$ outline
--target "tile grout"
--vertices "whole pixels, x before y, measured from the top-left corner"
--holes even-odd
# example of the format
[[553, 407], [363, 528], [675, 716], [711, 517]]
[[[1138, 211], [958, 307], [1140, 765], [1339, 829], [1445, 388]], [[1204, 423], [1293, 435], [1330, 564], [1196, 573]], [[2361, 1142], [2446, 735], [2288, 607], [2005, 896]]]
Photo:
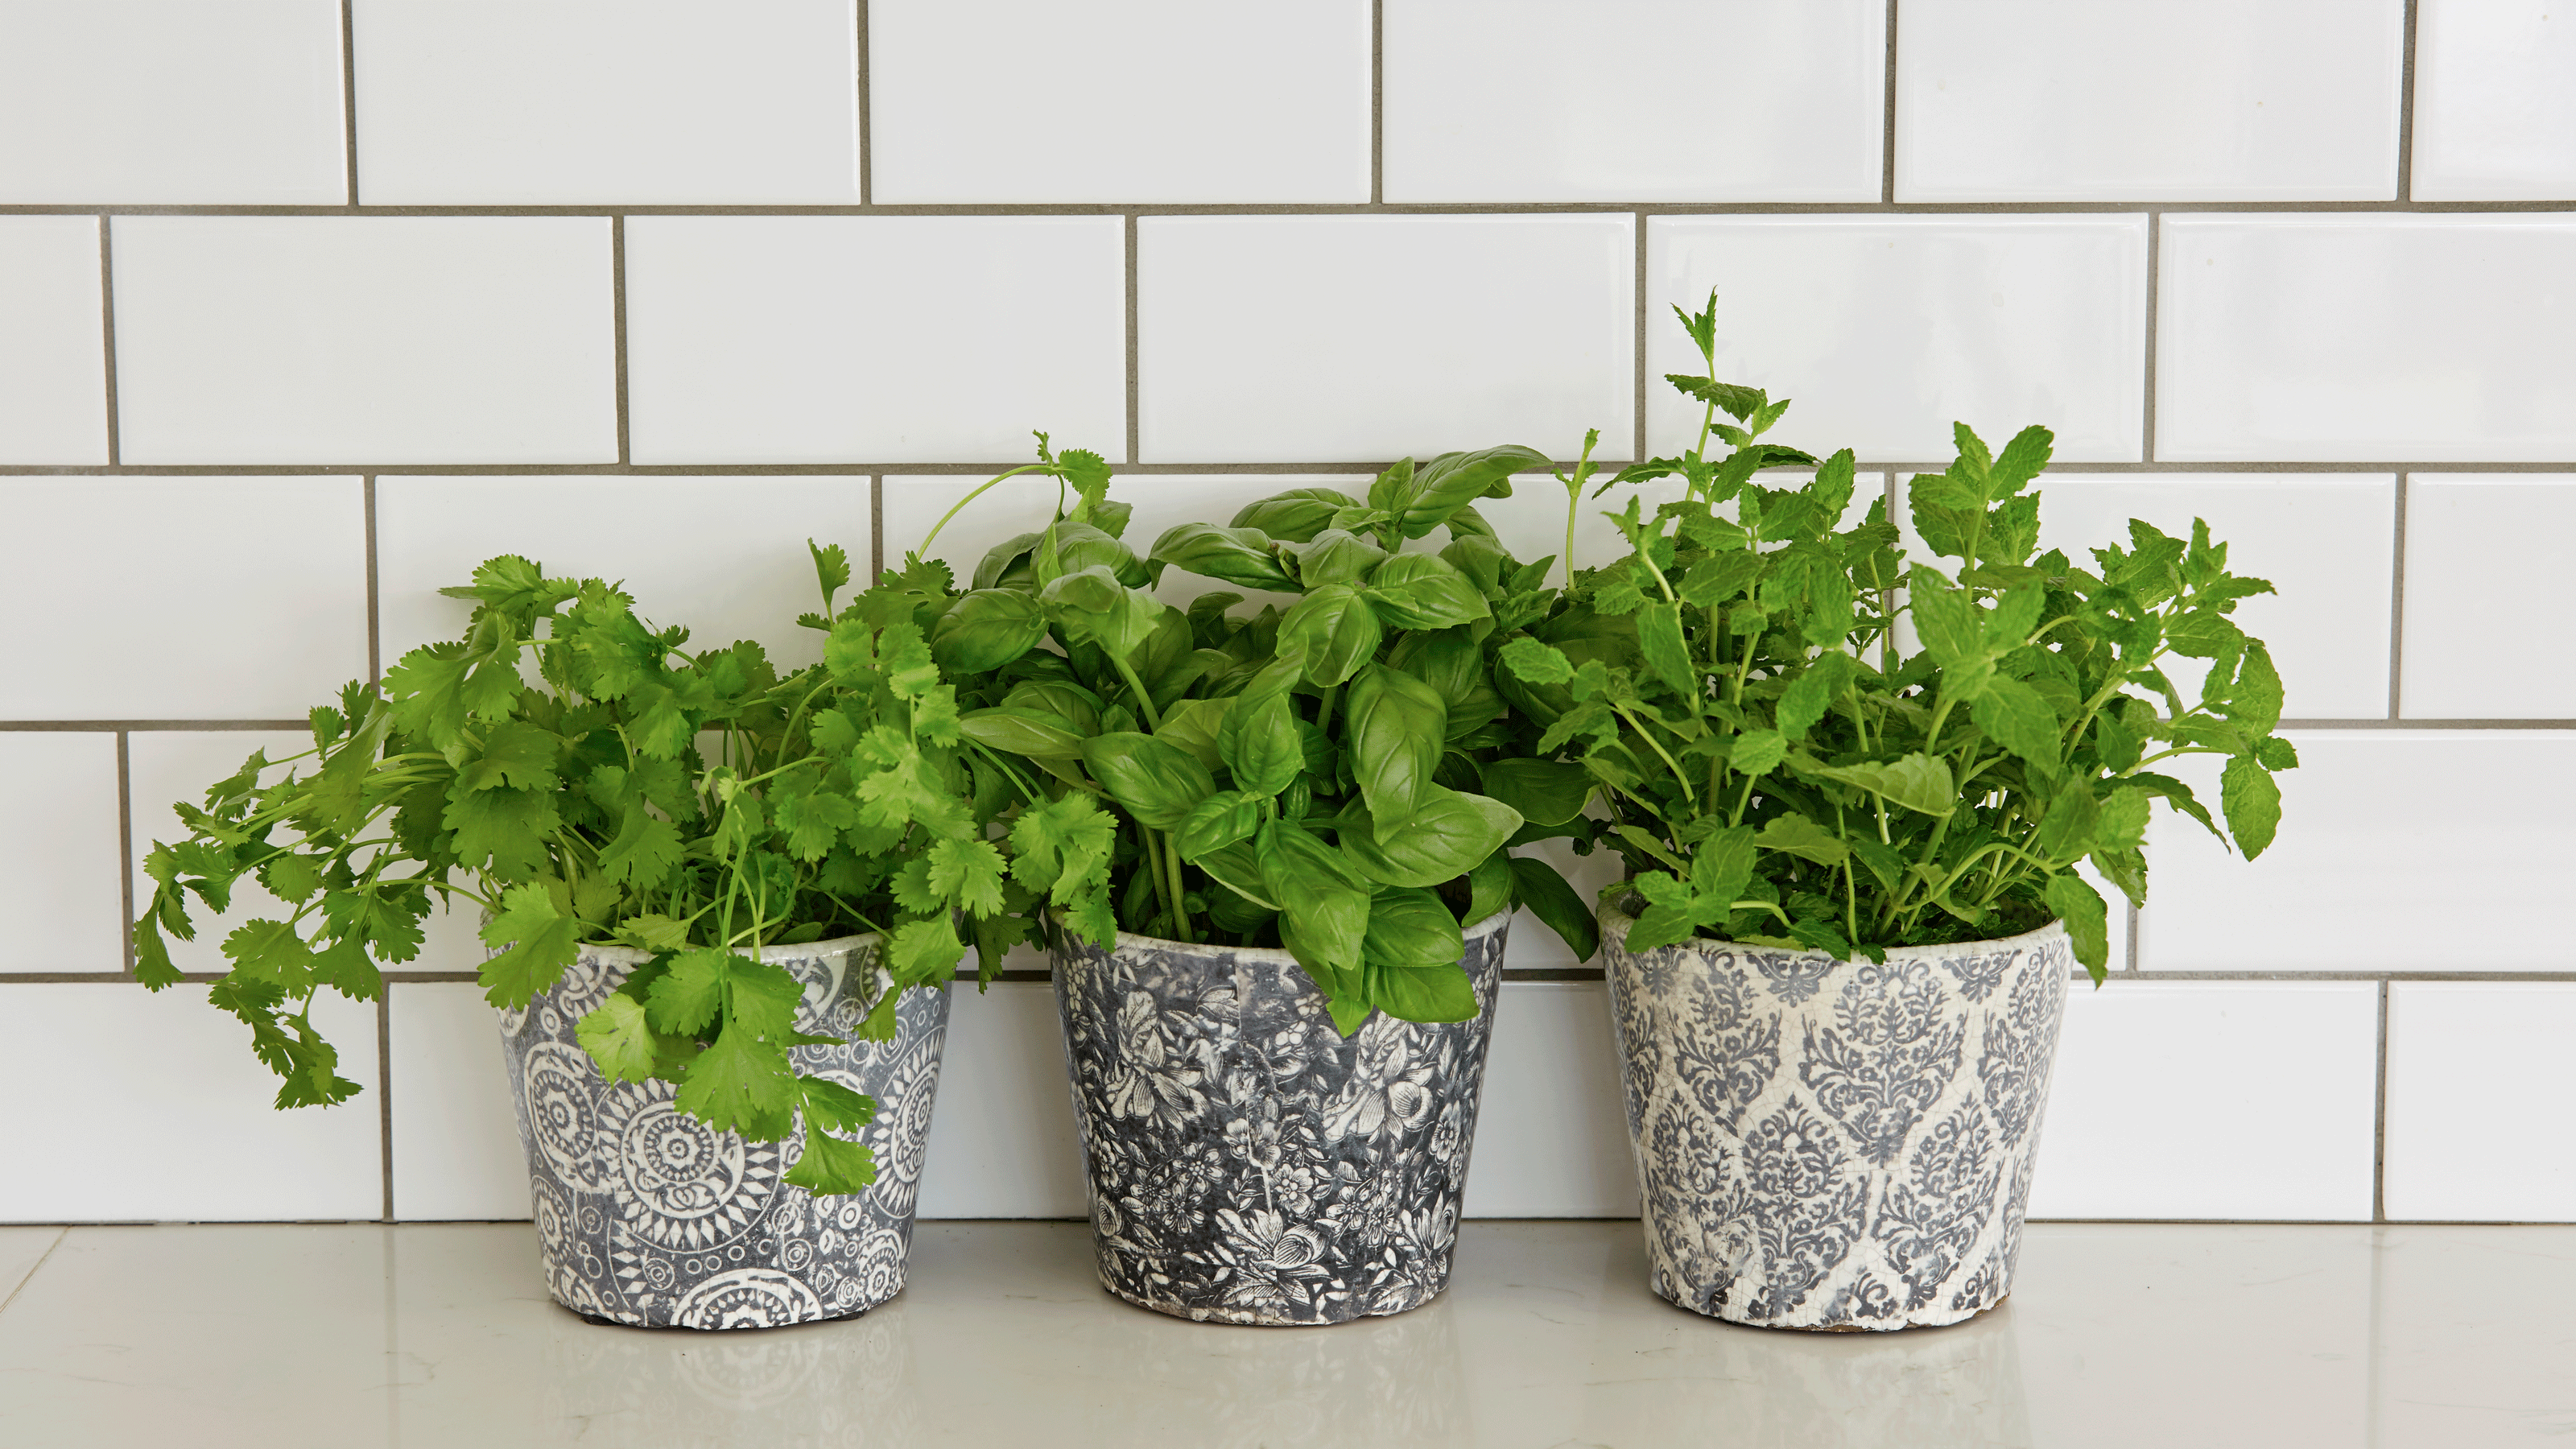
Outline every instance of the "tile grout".
[[102, 366], [104, 386], [103, 406], [108, 467], [121, 466], [121, 426], [118, 382], [113, 291], [112, 222], [109, 216], [102, 214], [98, 216], [102, 329]]
[[368, 677], [372, 685], [382, 680], [380, 625], [380, 588], [376, 478], [371, 475], [362, 476], [365, 595], [365, 628], [367, 643]]
[[394, 1222], [394, 1147], [393, 1088], [390, 1055], [390, 982], [380, 987], [375, 1005], [378, 1056], [377, 1089], [380, 1136], [380, 1157], [382, 1176], [382, 1222]]
[[[1642, 209], [1634, 215], [1633, 253], [1635, 316], [1632, 344], [1633, 412], [1630, 458], [1641, 460], [1651, 456], [1647, 427], [1649, 396], [1647, 353], [1651, 310], [1648, 297], [1649, 275], [1649, 218]], [[1566, 564], [1570, 572], [1574, 561], [1569, 559]]]
[[872, 587], [884, 575], [884, 475], [869, 475], [870, 517], [870, 564], [869, 583]]
[[0, 1313], [4, 1313], [44, 1267], [66, 1239], [73, 1225], [66, 1224], [62, 1226], [53, 1242], [12, 1288], [6, 1298], [0, 1298]]
[[2411, 202], [2413, 120], [2416, 86], [2416, 52], [2418, 32], [2418, 0], [2405, 0], [2402, 17], [2396, 170], [2396, 202]]
[[859, 197], [863, 206], [872, 203], [872, 158], [873, 134], [870, 65], [870, 14], [868, 0], [855, 0], [854, 24], [855, 46], [855, 105], [857, 113], [856, 135]]
[[136, 975], [136, 953], [133, 924], [136, 917], [134, 857], [134, 841], [129, 732], [117, 731], [114, 750], [118, 821], [118, 869], [120, 884], [121, 917], [118, 927], [123, 974], [130, 980]]
[[1895, 202], [1897, 126], [1899, 14], [1899, 0], [1887, 0], [1884, 42], [1885, 56], [1885, 77], [1882, 101], [1882, 170], [1881, 203], [1891, 205]]
[[1139, 280], [1139, 255], [1140, 243], [1138, 218], [1131, 213], [1123, 218], [1123, 281], [1126, 460], [1132, 466], [1140, 460], [1140, 383]]
[[1384, 49], [1383, 0], [1371, 0], [1370, 11], [1371, 38], [1370, 49], [1370, 174], [1369, 199], [1372, 206], [1384, 204], [1384, 154], [1383, 137]]
[[[976, 461], [911, 461], [868, 459], [804, 463], [446, 463], [366, 461], [311, 463], [0, 464], [0, 477], [120, 476], [157, 478], [364, 475], [390, 476], [663, 477], [738, 476], [862, 476], [874, 472], [920, 476], [988, 475], [1022, 464], [1023, 458]], [[2444, 474], [2504, 473], [2549, 474], [2576, 472], [2576, 457], [2562, 460], [2065, 460], [2050, 472], [2061, 479], [2102, 475], [2177, 476], [2227, 474], [2362, 476], [2397, 472]], [[1391, 461], [1309, 460], [1240, 460], [1111, 464], [1116, 475], [1285, 474], [1376, 475]], [[1856, 466], [1865, 471], [1940, 472], [1950, 459], [1856, 458]], [[1554, 460], [1555, 467], [1571, 466], [1572, 457]]]
[[631, 453], [625, 252], [622, 216], [612, 216], [611, 221], [611, 300], [614, 422], [618, 465], [632, 465]]
[[2142, 434], [2140, 444], [2141, 462], [2153, 464], [2156, 460], [2160, 265], [2163, 233], [2161, 213], [2149, 213], [2145, 265]]
[[341, 0], [340, 9], [344, 162], [344, 188], [348, 206], [355, 207], [360, 203], [354, 69], [354, 0]]
[[2396, 474], [2393, 499], [2389, 677], [2387, 717], [2392, 722], [2402, 719], [2402, 684], [2404, 621], [2404, 592], [2410, 473], [2402, 470]]
[[225, 218], [547, 218], [631, 216], [797, 217], [940, 216], [978, 217], [1139, 215], [1262, 218], [1285, 216], [1452, 215], [1456, 216], [1613, 215], [1644, 209], [1661, 216], [2083, 216], [2161, 211], [2219, 215], [2380, 215], [2513, 214], [2565, 215], [2576, 211], [2576, 199], [2446, 200], [2238, 200], [2174, 198], [2068, 198], [2032, 201], [1769, 201], [1757, 199], [1665, 200], [1651, 202], [1594, 200], [1447, 202], [1102, 202], [794, 203], [750, 204], [668, 202], [528, 204], [386, 204], [382, 205], [103, 203], [4, 203], [0, 215], [84, 215]]
[[2382, 979], [2377, 992], [2376, 1009], [2373, 1189], [2372, 1222], [2385, 1223], [2386, 1141], [2391, 983]]

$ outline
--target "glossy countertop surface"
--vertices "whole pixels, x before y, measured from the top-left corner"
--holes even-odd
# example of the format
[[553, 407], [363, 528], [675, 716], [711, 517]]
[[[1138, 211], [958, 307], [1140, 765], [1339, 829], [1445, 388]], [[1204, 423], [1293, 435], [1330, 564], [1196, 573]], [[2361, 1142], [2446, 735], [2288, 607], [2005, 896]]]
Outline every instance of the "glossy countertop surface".
[[0, 1228], [0, 1442], [13, 1446], [753, 1446], [1049, 1445], [1294, 1446], [2352, 1446], [2456, 1449], [2565, 1442], [2576, 1430], [2576, 1228], [2033, 1224], [2015, 1294], [1998, 1310], [1960, 1327], [1887, 1335], [1800, 1334], [1731, 1327], [1676, 1310], [1650, 1295], [1634, 1222], [1474, 1222], [1463, 1225], [1451, 1291], [1423, 1311], [1335, 1328], [1272, 1330], [1193, 1325], [1126, 1307], [1097, 1288], [1082, 1224], [922, 1223], [906, 1293], [860, 1319], [757, 1333], [708, 1334], [593, 1326], [545, 1300], [528, 1224]]

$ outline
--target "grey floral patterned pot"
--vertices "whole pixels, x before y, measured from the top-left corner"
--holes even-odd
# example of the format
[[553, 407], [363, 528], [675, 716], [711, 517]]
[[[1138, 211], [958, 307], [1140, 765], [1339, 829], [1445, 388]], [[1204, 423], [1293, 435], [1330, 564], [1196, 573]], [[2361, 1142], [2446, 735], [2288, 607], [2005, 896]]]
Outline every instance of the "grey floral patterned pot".
[[1466, 930], [1463, 962], [1483, 1010], [1466, 1022], [1418, 1025], [1375, 1014], [1349, 1039], [1335, 1032], [1321, 995], [1286, 951], [1193, 945], [1122, 933], [1114, 953], [1059, 930], [1052, 958], [1078, 1129], [1085, 1149], [1099, 1271], [1104, 1287], [1134, 1305], [1193, 1320], [1268, 1326], [1328, 1324], [1406, 1311], [1432, 1301], [1447, 1283], [1509, 924], [1501, 915]]
[[[859, 1314], [901, 1291], [949, 1008], [945, 991], [909, 990], [897, 1005], [898, 1029], [890, 1041], [791, 1048], [796, 1064], [877, 1099], [877, 1115], [861, 1137], [875, 1152], [879, 1180], [860, 1194], [818, 1198], [782, 1179], [803, 1138], [768, 1145], [709, 1128], [676, 1108], [667, 1082], [609, 1083], [577, 1042], [574, 1024], [618, 986], [648, 953], [618, 947], [586, 947], [559, 982], [521, 1011], [500, 1012], [506, 1062], [531, 1180], [533, 1209], [551, 1296], [575, 1312], [627, 1325], [719, 1329], [765, 1327]], [[879, 937], [872, 935], [765, 949], [760, 957], [789, 971], [805, 986], [797, 1024], [803, 1032], [849, 1036], [891, 981], [878, 964]]]
[[1638, 1166], [1654, 1292], [1683, 1307], [1731, 1322], [1784, 1328], [1870, 1330], [1957, 1323], [1999, 1302], [2011, 1288], [2073, 951], [2057, 924], [2006, 940], [1888, 950], [1886, 963], [1698, 940], [1631, 954], [1624, 946], [1633, 919], [1613, 908], [1600, 916], [1615, 1023], [1625, 1060], [1624, 1101]]

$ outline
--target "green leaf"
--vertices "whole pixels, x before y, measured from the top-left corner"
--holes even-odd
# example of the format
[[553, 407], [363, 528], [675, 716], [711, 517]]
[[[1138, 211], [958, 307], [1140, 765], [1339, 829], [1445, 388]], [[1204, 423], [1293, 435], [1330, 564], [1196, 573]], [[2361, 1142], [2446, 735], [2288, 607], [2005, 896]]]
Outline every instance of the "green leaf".
[[1010, 707], [992, 707], [959, 715], [957, 728], [964, 737], [997, 751], [1040, 759], [1072, 759], [1081, 756], [1085, 738], [1059, 716], [1036, 710]]
[[681, 952], [669, 961], [665, 970], [651, 982], [647, 1000], [648, 1022], [656, 1030], [678, 1036], [702, 1036], [716, 1024], [724, 1003], [726, 976], [736, 957], [724, 948], [701, 948]]
[[609, 1081], [643, 1082], [656, 1076], [662, 1048], [656, 1035], [647, 1024], [645, 1006], [628, 995], [612, 992], [604, 1001], [576, 1022], [576, 1037]]
[[1304, 743], [1290, 694], [1278, 690], [1256, 700], [1246, 697], [1222, 718], [1217, 741], [1220, 758], [1231, 773], [1235, 788], [1251, 799], [1266, 799], [1287, 788], [1304, 768]]
[[1167, 831], [1179, 826], [1193, 807], [1215, 791], [1214, 779], [1193, 755], [1149, 735], [1135, 732], [1118, 732], [1095, 737], [1082, 743], [1082, 756], [1091, 773], [1113, 799], [1150, 830]]
[[816, 569], [818, 585], [823, 596], [825, 612], [830, 612], [837, 591], [850, 584], [851, 574], [845, 550], [840, 545], [819, 546], [809, 537], [808, 548]]
[[1981, 630], [1976, 609], [1969, 592], [1946, 583], [1934, 570], [1918, 565], [1909, 572], [1906, 590], [1917, 632], [1927, 652], [1946, 669], [1957, 667], [1970, 660], [1983, 657]]
[[2297, 768], [2299, 763], [2295, 748], [2290, 741], [2274, 736], [2268, 736], [2255, 742], [2254, 753], [2257, 760], [2267, 771], [2278, 771]]
[[877, 1103], [873, 1098], [827, 1077], [805, 1076], [798, 1079], [809, 1128], [816, 1124], [837, 1132], [856, 1131], [870, 1124], [877, 1114]]
[[754, 1140], [776, 1141], [794, 1130], [794, 1109], [799, 1097], [785, 1046], [730, 1027], [690, 1062], [675, 1096], [675, 1105], [715, 1129], [733, 1129]]
[[2253, 735], [2266, 736], [2278, 724], [2284, 701], [2283, 683], [2266, 647], [2259, 641], [2248, 640], [2236, 678], [2228, 696], [2228, 719]]
[[1487, 602], [1472, 580], [1457, 566], [1435, 555], [1405, 552], [1391, 556], [1376, 568], [1361, 595], [1375, 607], [1381, 624], [1401, 629], [1432, 630], [1457, 626], [1491, 616]]
[[1388, 558], [1387, 551], [1373, 542], [1343, 529], [1327, 529], [1308, 543], [1296, 548], [1299, 582], [1307, 589], [1338, 583], [1360, 585]]
[[546, 887], [538, 884], [511, 885], [501, 896], [501, 910], [479, 933], [486, 945], [508, 948], [485, 962], [480, 973], [487, 1000], [497, 1006], [524, 1010], [537, 992], [552, 986], [579, 953], [582, 922], [561, 912]]
[[1173, 833], [1173, 842], [1185, 861], [1198, 861], [1201, 857], [1251, 839], [1256, 833], [1263, 819], [1262, 800], [1232, 789], [1214, 793], [1196, 805]]
[[1480, 780], [1484, 793], [1517, 811], [1526, 823], [1544, 826], [1563, 825], [1579, 817], [1591, 794], [1591, 775], [1579, 765], [1524, 757], [1493, 761], [1480, 767]]
[[[877, 1181], [877, 1167], [871, 1149], [863, 1144], [845, 1141], [813, 1127], [809, 1110], [809, 1128], [798, 1162], [785, 1175], [786, 1180], [821, 1198], [860, 1192]], [[820, 1078], [801, 1078], [808, 1088]]]
[[1777, 730], [1750, 730], [1737, 737], [1728, 753], [1727, 761], [1730, 768], [1744, 775], [1757, 778], [1778, 767], [1788, 755], [1788, 739]]
[[1532, 637], [1524, 635], [1512, 639], [1502, 647], [1498, 656], [1504, 667], [1520, 680], [1537, 685], [1563, 684], [1571, 680], [1576, 672], [1567, 655], [1557, 647]]
[[2098, 846], [2134, 848], [2142, 845], [2149, 822], [2151, 799], [2146, 790], [2122, 785], [2102, 800], [2098, 822], [2092, 835]]
[[640, 802], [625, 810], [617, 836], [599, 853], [598, 871], [610, 881], [629, 884], [638, 892], [658, 886], [685, 855], [685, 843], [674, 823], [649, 813]]
[[1753, 827], [1740, 825], [1714, 831], [1697, 845], [1691, 863], [1690, 888], [1698, 898], [1697, 908], [1702, 920], [1721, 920], [1750, 884], [1756, 863], [1756, 833]]
[[2077, 958], [2099, 984], [2106, 974], [2108, 956], [2107, 905], [2088, 883], [2069, 871], [2051, 876], [2043, 892], [2043, 901], [2057, 915], [2069, 933]]
[[1435, 887], [1463, 874], [1504, 843], [1522, 823], [1518, 813], [1497, 800], [1433, 785], [1427, 788], [1404, 826], [1380, 831], [1366, 820], [1347, 820], [1340, 832], [1343, 849], [1362, 873], [1381, 884]]
[[1708, 377], [1666, 373], [1665, 380], [1684, 394], [1700, 401], [1714, 404], [1717, 408], [1740, 422], [1747, 420], [1766, 406], [1767, 396], [1763, 390], [1718, 382]]
[[1324, 688], [1342, 684], [1377, 654], [1383, 630], [1374, 608], [1350, 585], [1328, 585], [1310, 592], [1281, 619], [1275, 644], [1279, 658], [1302, 660], [1303, 677], [1311, 684]]
[[1799, 739], [1828, 713], [1834, 700], [1851, 687], [1858, 675], [1858, 664], [1850, 655], [1830, 649], [1819, 655], [1807, 668], [1792, 679], [1782, 695], [1776, 713], [1777, 729], [1791, 742]]
[[1382, 886], [1373, 891], [1363, 943], [1364, 958], [1371, 966], [1456, 966], [1463, 957], [1463, 935], [1457, 919], [1437, 895], [1427, 889]]
[[1092, 642], [1116, 660], [1126, 660], [1160, 623], [1166, 607], [1148, 592], [1123, 585], [1107, 565], [1095, 565], [1064, 575], [1047, 584], [1039, 595], [1051, 618], [1075, 642]]
[[1510, 857], [1516, 892], [1522, 905], [1566, 942], [1580, 960], [1588, 961], [1598, 949], [1598, 926], [1595, 917], [1578, 892], [1547, 862], [1530, 858]]
[[1358, 971], [1364, 960], [1364, 946], [1372, 891], [1337, 851], [1301, 827], [1273, 821], [1263, 825], [1255, 847], [1264, 889], [1282, 912], [1280, 924], [1284, 940], [1302, 964], [1334, 971]]
[[1765, 823], [1753, 842], [1762, 848], [1797, 856], [1829, 867], [1842, 865], [1851, 853], [1840, 837], [1804, 816], [1793, 812], [1776, 817]]
[[1658, 679], [1675, 692], [1687, 696], [1695, 696], [1698, 689], [1696, 674], [1684, 643], [1678, 605], [1663, 601], [1647, 602], [1636, 614], [1638, 641], [1646, 663]]
[[1403, 502], [1400, 529], [1406, 538], [1421, 538], [1443, 524], [1460, 508], [1479, 498], [1509, 496], [1511, 474], [1546, 470], [1550, 459], [1533, 449], [1516, 445], [1504, 445], [1475, 451], [1440, 454], [1421, 468]]
[[1468, 872], [1469, 904], [1457, 917], [1463, 924], [1471, 926], [1510, 908], [1514, 902], [1514, 889], [1510, 858], [1499, 850], [1481, 861]]
[[[2086, 783], [2079, 781], [2060, 791], [2050, 803], [2032, 840], [2035, 853], [2054, 863], [2072, 862], [2094, 850], [2102, 814], [2099, 803]], [[2128, 791], [2143, 803], [2144, 797]]]
[[1232, 526], [1256, 528], [1272, 539], [1305, 544], [1331, 525], [1332, 518], [1341, 511], [1361, 507], [1360, 501], [1334, 489], [1316, 487], [1291, 489], [1247, 505], [1231, 519]]
[[1364, 972], [1364, 993], [1368, 1002], [1394, 1019], [1433, 1023], [1473, 1020], [1481, 1009], [1469, 977], [1457, 961], [1437, 965], [1383, 963], [1372, 958]]
[[980, 915], [999, 914], [1004, 908], [1003, 889], [1005, 862], [1000, 850], [985, 840], [942, 839], [932, 844], [928, 852], [929, 884], [954, 908]]
[[935, 623], [929, 639], [936, 664], [953, 674], [974, 674], [993, 670], [1024, 655], [1044, 636], [1047, 626], [1046, 611], [1035, 596], [1019, 589], [979, 589], [963, 595]]
[[1999, 745], [2048, 776], [2056, 775], [2060, 762], [2059, 722], [2053, 709], [2028, 683], [1997, 675], [1972, 702], [1971, 714], [1978, 726]]
[[1802, 773], [1849, 784], [1908, 809], [1936, 817], [1952, 814], [1959, 804], [1957, 790], [1946, 763], [1917, 752], [1889, 762], [1863, 762], [1846, 766], [1826, 766], [1794, 757], [1791, 765]]
[[1345, 736], [1353, 776], [1377, 828], [1395, 830], [1408, 822], [1430, 788], [1442, 755], [1446, 731], [1446, 706], [1436, 690], [1411, 676], [1372, 662], [1355, 677], [1347, 699]]
[[2230, 757], [2221, 773], [2221, 807], [2230, 831], [2247, 861], [2256, 858], [2274, 841], [2281, 812], [2281, 795], [2278, 785], [2252, 754]]
[[285, 852], [273, 857], [259, 867], [258, 874], [261, 884], [274, 895], [288, 902], [301, 903], [321, 889], [323, 881], [322, 870], [310, 857]]
[[1254, 527], [1223, 527], [1203, 522], [1187, 522], [1169, 529], [1155, 542], [1149, 558], [1176, 568], [1250, 588], [1294, 592], [1300, 583], [1280, 566], [1269, 535]]

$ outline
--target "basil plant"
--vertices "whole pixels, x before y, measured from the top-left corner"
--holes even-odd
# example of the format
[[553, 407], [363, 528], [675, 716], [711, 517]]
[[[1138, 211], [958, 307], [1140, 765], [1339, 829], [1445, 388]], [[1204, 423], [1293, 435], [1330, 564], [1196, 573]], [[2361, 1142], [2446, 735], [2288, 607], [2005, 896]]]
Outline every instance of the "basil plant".
[[[1054, 472], [1071, 490], [1053, 522], [992, 549], [930, 630], [935, 658], [962, 685], [959, 729], [973, 752], [1008, 774], [1019, 797], [1012, 837], [1026, 885], [1049, 892], [1058, 926], [1106, 945], [1121, 929], [1169, 940], [1287, 948], [1325, 996], [1345, 1035], [1376, 1010], [1410, 1021], [1466, 1020], [1478, 1006], [1461, 964], [1463, 928], [1524, 904], [1588, 957], [1596, 943], [1592, 918], [1573, 889], [1545, 862], [1513, 857], [1510, 846], [1574, 832], [1588, 786], [1580, 766], [1537, 758], [1534, 731], [1495, 686], [1496, 647], [1551, 608], [1550, 561], [1521, 566], [1496, 541], [1472, 501], [1508, 493], [1513, 470], [1546, 466], [1540, 454], [1512, 446], [1395, 464], [1360, 498], [1322, 487], [1292, 490], [1247, 506], [1227, 525], [1183, 523], [1140, 554], [1123, 538], [1129, 510], [1106, 497], [1109, 469], [1090, 453], [1048, 454], [1041, 434], [1041, 463], [1014, 472]], [[1278, 597], [1254, 607], [1241, 592], [1208, 592], [1184, 608], [1157, 598], [1155, 586], [1172, 568]], [[1057, 859], [1108, 862], [1107, 891], [1058, 895], [1048, 873]], [[1115, 829], [1075, 840], [1057, 818], [1073, 801], [1107, 805]], [[1443, 529], [1448, 539], [1436, 553], [1404, 546]], [[913, 557], [907, 577], [945, 573]]]
[[[1548, 615], [1500, 648], [1503, 692], [1544, 728], [1538, 753], [1582, 767], [1597, 806], [1595, 832], [1622, 855], [1637, 916], [1626, 945], [1638, 950], [1698, 936], [1883, 959], [1886, 948], [1995, 938], [2061, 920], [2097, 981], [2108, 958], [2108, 906], [2078, 863], [2141, 905], [2146, 891], [2145, 832], [2159, 800], [2255, 857], [2273, 840], [2281, 805], [2273, 773], [2297, 765], [2292, 745], [2276, 735], [2283, 685], [2266, 647], [2230, 618], [2239, 603], [2274, 586], [2236, 573], [2203, 521], [2181, 540], [2139, 522], [2081, 562], [2039, 546], [2041, 494], [2031, 487], [2051, 457], [2051, 434], [2028, 427], [1996, 455], [1963, 423], [1950, 467], [1909, 481], [1913, 531], [1934, 560], [1908, 563], [1884, 498], [1853, 522], [1854, 454], [1822, 459], [1761, 441], [1790, 403], [1715, 379], [1714, 304], [1681, 318], [1711, 372], [1667, 378], [1705, 410], [1690, 452], [1629, 467], [1602, 487], [1678, 479], [1680, 495], [1649, 510], [1634, 494], [1613, 518], [1629, 546], [1623, 558], [1574, 576]], [[2183, 781], [2155, 767], [2189, 754], [2223, 755], [2218, 821]], [[1567, 484], [1571, 506], [1590, 482], [1589, 446]], [[1813, 467], [1807, 482], [1773, 487], [1782, 465]], [[2185, 693], [2182, 660], [2198, 667], [2197, 697]]]
[[[411, 651], [388, 672], [381, 688], [360, 682], [311, 714], [311, 752], [273, 762], [256, 752], [203, 799], [174, 807], [189, 835], [150, 850], [152, 894], [135, 926], [139, 977], [155, 991], [181, 981], [165, 938], [194, 939], [190, 900], [221, 913], [243, 880], [256, 879], [285, 908], [232, 930], [221, 942], [232, 969], [212, 984], [212, 1003], [252, 1032], [252, 1050], [283, 1080], [277, 1106], [330, 1105], [360, 1090], [338, 1074], [336, 1050], [312, 1026], [311, 1005], [322, 990], [371, 1001], [383, 991], [379, 963], [413, 960], [433, 900], [474, 906], [486, 916], [485, 994], [495, 1005], [522, 1009], [554, 983], [587, 944], [620, 944], [652, 953], [616, 992], [579, 1022], [579, 1040], [609, 1078], [676, 1084], [676, 1106], [748, 1138], [782, 1142], [808, 1127], [852, 1132], [872, 1118], [868, 1097], [795, 1067], [790, 1049], [833, 1041], [794, 1027], [801, 987], [785, 969], [757, 958], [762, 946], [875, 931], [892, 983], [858, 1034], [882, 1039], [892, 1034], [900, 991], [941, 987], [962, 961], [961, 916], [970, 923], [1007, 910], [1005, 858], [963, 751], [954, 686], [940, 679], [912, 598], [890, 587], [865, 592], [834, 615], [833, 599], [850, 580], [839, 548], [813, 549], [826, 610], [800, 622], [828, 631], [825, 663], [782, 676], [755, 642], [691, 649], [687, 629], [653, 627], [601, 579], [551, 579], [519, 557], [495, 558], [446, 591], [475, 602], [463, 637]], [[874, 1179], [869, 1149], [812, 1129], [789, 1179], [820, 1193], [854, 1192]]]

